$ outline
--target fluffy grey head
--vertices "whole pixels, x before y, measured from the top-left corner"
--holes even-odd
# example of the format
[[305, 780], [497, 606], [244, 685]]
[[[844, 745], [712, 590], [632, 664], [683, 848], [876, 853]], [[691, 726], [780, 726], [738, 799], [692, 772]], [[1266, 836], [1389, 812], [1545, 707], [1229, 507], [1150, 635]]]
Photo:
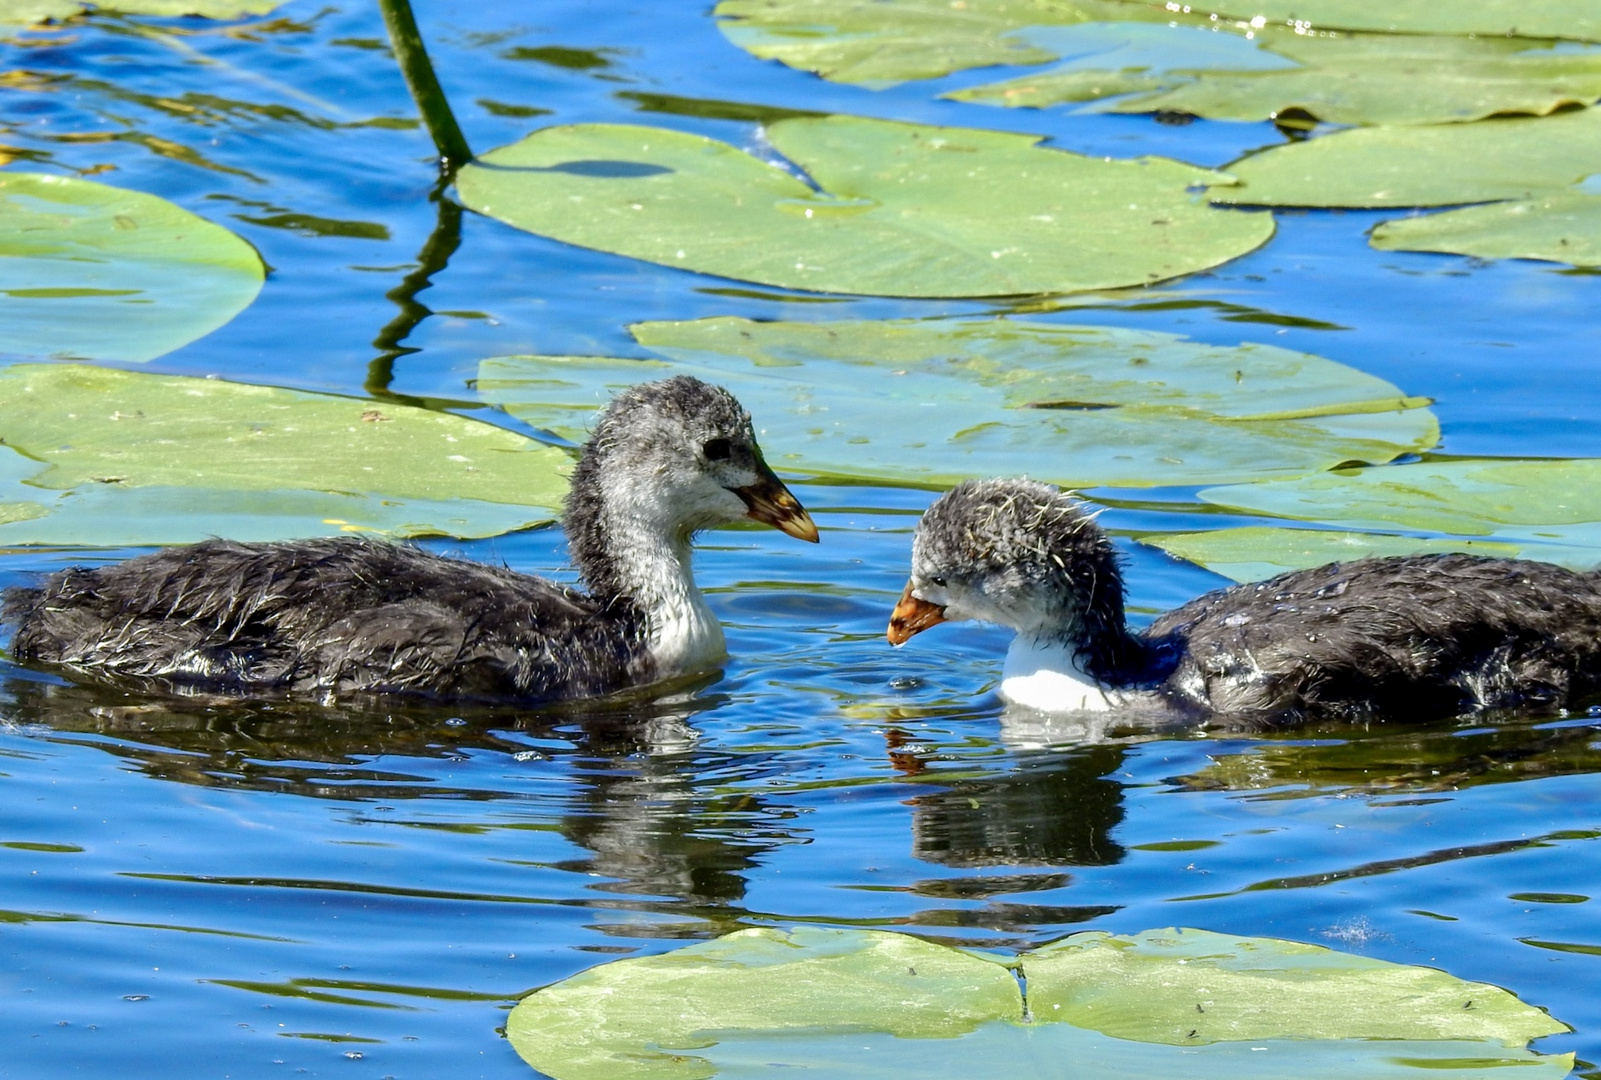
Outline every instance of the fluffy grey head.
[[770, 524], [798, 537], [815, 540], [818, 533], [808, 516], [763, 461], [749, 415], [729, 391], [686, 375], [624, 389], [604, 410], [580, 456], [565, 507], [565, 524], [574, 558], [591, 587], [604, 594], [621, 590], [628, 576], [616, 563], [628, 558], [624, 533], [684, 543], [697, 531], [747, 517]]
[[647, 517], [674, 531], [692, 532], [744, 517], [747, 507], [733, 489], [754, 484], [763, 469], [749, 415], [728, 391], [684, 375], [634, 386], [621, 392], [602, 413], [582, 456], [570, 499], [580, 497], [579, 473], [598, 474], [609, 495], [630, 505], [637, 516]]
[[1049, 485], [1022, 479], [966, 481], [939, 498], [922, 517], [914, 540], [910, 592], [916, 599], [942, 608], [945, 620], [975, 619], [1011, 627], [1021, 634], [1064, 641], [1092, 655], [1123, 638], [1123, 588], [1114, 547], [1077, 500]]

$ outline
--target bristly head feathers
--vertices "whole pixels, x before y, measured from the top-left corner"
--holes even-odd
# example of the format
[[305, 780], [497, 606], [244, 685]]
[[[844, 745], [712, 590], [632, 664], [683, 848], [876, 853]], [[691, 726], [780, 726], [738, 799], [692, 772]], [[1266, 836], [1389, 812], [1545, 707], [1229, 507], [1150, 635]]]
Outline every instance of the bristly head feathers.
[[966, 481], [941, 496], [922, 517], [913, 545], [912, 589], [919, 598], [944, 607], [946, 619], [972, 618], [1012, 627], [1022, 635], [1065, 642], [1079, 652], [1092, 672], [1120, 667], [1127, 638], [1124, 617], [1124, 589], [1116, 550], [1081, 502], [1052, 486], [1024, 479]]
[[602, 412], [574, 470], [563, 517], [573, 559], [596, 597], [612, 597], [632, 591], [630, 573], [611, 556], [630, 548], [617, 534], [626, 529], [684, 544], [695, 531], [746, 517], [747, 507], [735, 490], [754, 483], [765, 470], [748, 413], [728, 391], [686, 375], [629, 387], [618, 394]]

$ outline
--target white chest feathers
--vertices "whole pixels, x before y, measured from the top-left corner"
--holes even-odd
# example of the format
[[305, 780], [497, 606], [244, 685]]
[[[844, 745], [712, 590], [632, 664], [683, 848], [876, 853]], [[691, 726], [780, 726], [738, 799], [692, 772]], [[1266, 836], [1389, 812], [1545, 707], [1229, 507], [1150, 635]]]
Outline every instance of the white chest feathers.
[[1043, 643], [1020, 635], [1013, 642], [1006, 656], [999, 693], [1005, 701], [1039, 711], [1055, 713], [1108, 711], [1123, 703], [1125, 696], [1121, 692], [1104, 687], [1082, 669], [1071, 649], [1059, 643]]
[[657, 666], [657, 678], [667, 678], [715, 666], [726, 657], [726, 646], [722, 628], [697, 588], [692, 585], [686, 590], [674, 591], [651, 609], [649, 650]]

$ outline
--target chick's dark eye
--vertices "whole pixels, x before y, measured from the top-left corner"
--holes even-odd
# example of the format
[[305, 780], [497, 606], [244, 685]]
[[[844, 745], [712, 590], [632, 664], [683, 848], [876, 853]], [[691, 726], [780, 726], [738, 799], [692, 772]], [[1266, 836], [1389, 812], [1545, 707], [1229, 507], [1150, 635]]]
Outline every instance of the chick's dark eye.
[[947, 581], [945, 577], [941, 576], [933, 576], [929, 578], [930, 583], [937, 587], [942, 588], [947, 587]]
[[702, 449], [702, 454], [707, 461], [720, 461], [729, 459], [731, 455], [731, 445], [729, 439], [718, 437], [709, 440], [704, 443]]

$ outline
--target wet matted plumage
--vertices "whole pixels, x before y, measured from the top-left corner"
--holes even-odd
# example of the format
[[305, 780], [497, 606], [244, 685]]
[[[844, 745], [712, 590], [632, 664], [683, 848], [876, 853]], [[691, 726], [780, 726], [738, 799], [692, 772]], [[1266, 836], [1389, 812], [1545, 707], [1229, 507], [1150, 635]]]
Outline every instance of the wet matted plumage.
[[1601, 571], [1582, 573], [1540, 562], [1448, 554], [1372, 558], [1288, 573], [1264, 581], [1220, 589], [1162, 615], [1143, 631], [1131, 631], [1125, 623], [1123, 578], [1114, 546], [1079, 501], [1049, 485], [1021, 479], [968, 481], [946, 493], [925, 512], [914, 539], [911, 578], [891, 620], [888, 638], [897, 645], [938, 622], [974, 618], [1016, 629], [1001, 685], [1003, 698], [1046, 711], [1067, 712], [1155, 704], [1193, 716], [1279, 725], [1315, 718], [1443, 717], [1485, 709], [1562, 706], [1601, 691]]
[[266, 543], [211, 540], [93, 569], [71, 568], [5, 594], [3, 620], [15, 627], [11, 652], [20, 661], [193, 692], [334, 696], [355, 692], [402, 692], [440, 697], [529, 702], [588, 697], [668, 679], [716, 664], [724, 656], [724, 634], [692, 578], [692, 539], [698, 531], [747, 516], [813, 542], [818, 533], [809, 516], [762, 459], [748, 415], [727, 390], [680, 376], [624, 390], [603, 411], [575, 466], [563, 523], [584, 591], [498, 567], [448, 558], [402, 544], [350, 536]]

